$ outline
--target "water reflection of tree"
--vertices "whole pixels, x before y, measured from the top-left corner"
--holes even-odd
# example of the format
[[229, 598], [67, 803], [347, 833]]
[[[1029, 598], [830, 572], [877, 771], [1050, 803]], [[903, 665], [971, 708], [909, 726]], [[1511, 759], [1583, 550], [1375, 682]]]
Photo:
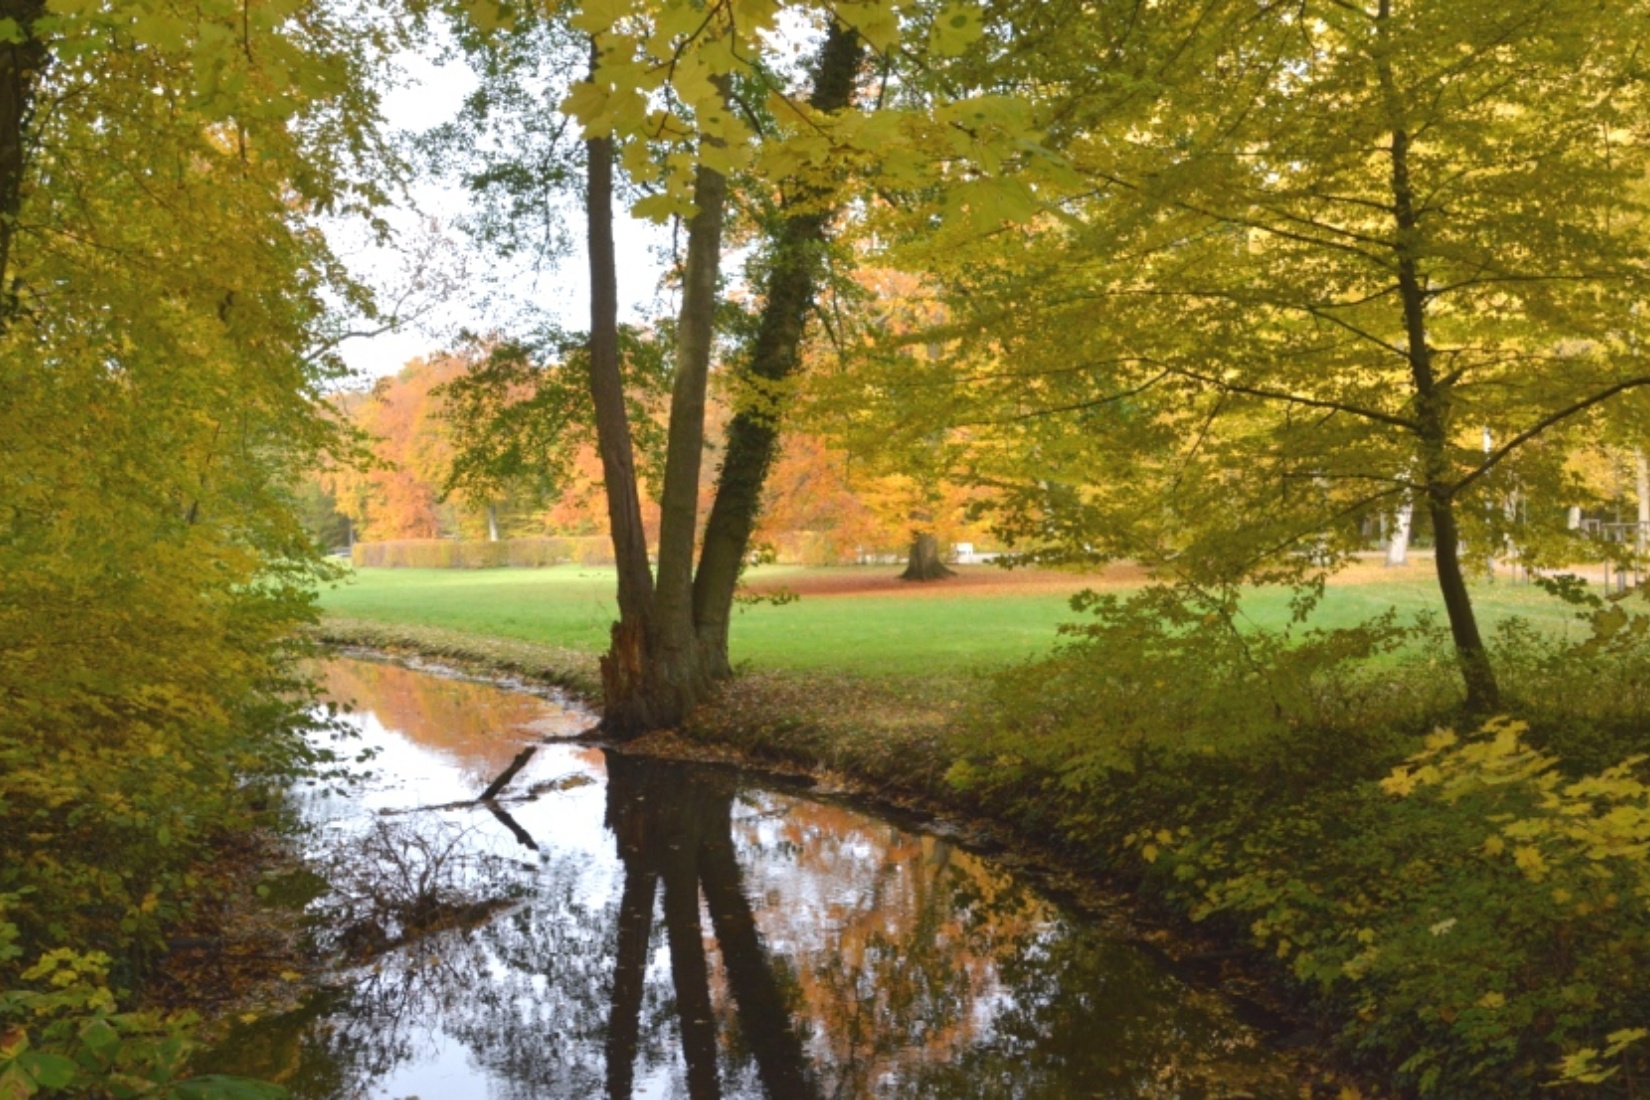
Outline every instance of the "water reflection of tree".
[[[809, 1052], [830, 1095], [921, 1097], [1128, 1097], [1226, 1095], [1228, 1088], [1260, 1095], [1292, 1095], [1294, 1086], [1248, 1030], [1172, 977], [1149, 954], [1066, 918], [1016, 878], [937, 838], [911, 834], [835, 805], [761, 795], [757, 810], [736, 825], [736, 837], [756, 888], [787, 896], [791, 903], [764, 908], [760, 916], [771, 941], [784, 944], [799, 981]], [[799, 896], [828, 896], [827, 905], [798, 905]], [[797, 880], [810, 875], [830, 887], [811, 890]]]
[[1068, 922], [1014, 878], [937, 839], [910, 834], [842, 808], [769, 794], [740, 795], [732, 774], [610, 756], [606, 818], [618, 858], [611, 862], [557, 848], [551, 835], [528, 902], [475, 929], [432, 936], [379, 961], [329, 1004], [252, 1043], [301, 1100], [381, 1093], [400, 1064], [416, 1062], [438, 1044], [459, 1044], [475, 1072], [470, 1094], [501, 1098], [626, 1097], [649, 1086], [687, 1097], [1129, 1097], [1225, 1095], [1221, 1081], [1262, 1096], [1290, 1094], [1270, 1078], [1250, 1036], [1176, 985], [1149, 957]]
[[767, 1095], [785, 1099], [818, 1096], [818, 1089], [804, 1062], [801, 1041], [791, 1022], [791, 1005], [762, 944], [732, 840], [732, 807], [737, 788], [732, 777], [698, 772], [689, 783], [680, 767], [610, 754], [607, 825], [615, 834], [626, 874], [608, 1036], [608, 1096], [630, 1097], [638, 1031], [638, 1012], [657, 886], [663, 884], [665, 922], [680, 1034], [690, 1096], [695, 1100], [721, 1096], [716, 1017], [712, 1001], [699, 899], [702, 892], [723, 966], [722, 974], [736, 1009], [739, 1038]]

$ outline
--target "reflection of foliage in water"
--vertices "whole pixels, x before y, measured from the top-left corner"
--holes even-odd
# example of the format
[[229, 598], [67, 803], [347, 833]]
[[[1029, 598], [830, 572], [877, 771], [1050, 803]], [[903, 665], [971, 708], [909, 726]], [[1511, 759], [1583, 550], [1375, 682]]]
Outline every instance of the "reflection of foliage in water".
[[[343, 986], [317, 998], [298, 1012], [238, 1029], [223, 1046], [236, 1052], [235, 1066], [246, 1064], [249, 1056], [270, 1076], [288, 1086], [295, 1100], [327, 1100], [368, 1094], [373, 1085], [451, 1036], [469, 1049], [469, 1057], [493, 1082], [491, 1090], [477, 1082], [477, 1095], [579, 1097], [599, 1095], [605, 1061], [602, 1044], [612, 971], [611, 936], [616, 906], [589, 907], [581, 899], [580, 879], [588, 869], [566, 857], [544, 863], [532, 904], [517, 906], [481, 927], [440, 932], [340, 975]], [[672, 1056], [662, 1035], [651, 1053], [660, 1063]], [[664, 1007], [669, 995], [661, 990], [655, 1000]]]
[[588, 722], [587, 717], [536, 696], [500, 690], [489, 684], [437, 676], [381, 662], [337, 659], [326, 662], [323, 681], [328, 697], [344, 705], [356, 704], [372, 712], [384, 727], [399, 731], [420, 745], [447, 753], [462, 769], [468, 786], [482, 784], [500, 772], [520, 747], [517, 742], [525, 736], [575, 732]]
[[[288, 1017], [246, 1028], [233, 1040], [243, 1056], [221, 1067], [276, 1076], [301, 1100], [330, 1100], [398, 1089], [430, 1096], [421, 1066], [468, 1063], [473, 1076], [460, 1090], [444, 1079], [443, 1097], [586, 1098], [645, 1085], [671, 1096], [908, 1097], [1220, 1096], [1223, 1078], [1260, 1096], [1293, 1094], [1265, 1070], [1248, 1034], [1169, 979], [1150, 957], [1079, 926], [1007, 874], [942, 840], [909, 833], [838, 806], [745, 789], [732, 772], [616, 758], [609, 761], [606, 853], [559, 842], [556, 826], [525, 816], [544, 852], [527, 877], [503, 856], [492, 869], [468, 865], [472, 847], [462, 845], [446, 900], [492, 896], [514, 876], [529, 896], [482, 924], [426, 934], [343, 976], [349, 986]], [[398, 844], [411, 899], [436, 881], [391, 829], [382, 843]], [[434, 855], [463, 832], [449, 826], [424, 836]], [[560, 823], [553, 801], [533, 811]]]
[[835, 888], [822, 912], [773, 906], [762, 913], [769, 941], [787, 943], [803, 994], [800, 1005], [827, 1095], [920, 1097], [1213, 1096], [1235, 1093], [1289, 1095], [1292, 1089], [1249, 1034], [1183, 988], [1140, 950], [1079, 927], [1012, 877], [941, 840], [906, 834], [838, 807], [802, 802], [747, 815], [740, 822], [741, 853], [753, 864], [753, 879], [768, 879], [775, 861], [824, 876]]

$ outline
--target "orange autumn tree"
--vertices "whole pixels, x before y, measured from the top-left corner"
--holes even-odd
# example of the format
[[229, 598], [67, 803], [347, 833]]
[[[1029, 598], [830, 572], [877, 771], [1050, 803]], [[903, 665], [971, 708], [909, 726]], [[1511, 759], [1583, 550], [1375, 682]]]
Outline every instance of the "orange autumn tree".
[[[817, 432], [817, 443], [799, 445], [805, 455], [811, 446], [836, 457], [834, 463], [814, 463], [842, 470], [843, 489], [879, 535], [872, 538], [874, 545], [898, 544], [897, 532], [905, 538], [907, 568], [901, 579], [931, 582], [952, 575], [944, 560], [951, 543], [983, 539], [983, 530], [969, 522], [970, 507], [981, 495], [964, 481], [969, 439], [967, 428], [952, 427], [944, 405], [951, 398], [946, 347], [928, 336], [944, 322], [944, 311], [917, 276], [893, 270], [871, 269], [856, 276], [855, 333], [833, 348], [817, 347], [794, 427], [799, 440]], [[920, 406], [909, 399], [911, 392], [926, 396]]]

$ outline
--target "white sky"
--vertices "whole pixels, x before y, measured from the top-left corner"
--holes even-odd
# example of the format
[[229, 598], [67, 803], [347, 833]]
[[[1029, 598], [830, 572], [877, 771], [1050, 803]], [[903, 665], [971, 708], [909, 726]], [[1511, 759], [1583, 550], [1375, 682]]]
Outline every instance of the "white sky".
[[[353, 372], [364, 379], [395, 373], [410, 359], [451, 346], [460, 330], [509, 332], [522, 326], [517, 322], [528, 305], [547, 312], [566, 328], [581, 330], [588, 327], [588, 273], [582, 245], [583, 225], [576, 220], [568, 228], [579, 247], [551, 271], [534, 272], [526, 262], [507, 261], [477, 249], [452, 223], [468, 209], [468, 193], [427, 181], [414, 186], [412, 199], [417, 209], [403, 207], [383, 212], [398, 235], [397, 247], [390, 250], [370, 246], [360, 226], [334, 223], [325, 226], [330, 242], [356, 275], [375, 287], [387, 303], [432, 231], [448, 242], [439, 260], [456, 286], [414, 327], [376, 337], [346, 340], [340, 351]], [[476, 81], [461, 61], [439, 66], [425, 57], [409, 56], [402, 61], [407, 82], [384, 96], [384, 113], [394, 130], [420, 132], [451, 120]], [[615, 209], [621, 320], [642, 320], [673, 308], [660, 294], [659, 284], [663, 269], [659, 253], [670, 245], [669, 230], [630, 218], [624, 208]]]

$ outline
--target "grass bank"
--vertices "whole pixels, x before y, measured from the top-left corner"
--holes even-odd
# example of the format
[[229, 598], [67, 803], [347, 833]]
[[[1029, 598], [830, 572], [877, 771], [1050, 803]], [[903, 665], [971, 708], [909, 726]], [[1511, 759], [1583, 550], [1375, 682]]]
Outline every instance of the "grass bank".
[[[843, 673], [878, 679], [966, 678], [1050, 652], [1059, 624], [1082, 618], [1069, 608], [1070, 595], [1086, 587], [1127, 593], [1142, 581], [1127, 569], [1087, 576], [1035, 571], [1005, 571], [993, 566], [959, 566], [959, 580], [930, 585], [903, 585], [890, 567], [815, 568], [767, 566], [748, 571], [745, 589], [767, 601], [740, 604], [731, 637], [733, 660], [753, 669]], [[604, 650], [616, 610], [612, 569], [568, 565], [537, 569], [455, 570], [365, 569], [320, 596], [326, 618], [386, 629], [430, 628], [455, 639], [465, 636], [527, 642], [590, 655]], [[1443, 611], [1427, 562], [1398, 569], [1362, 568], [1331, 588], [1312, 622], [1325, 629], [1351, 626], [1393, 607], [1405, 618]], [[1518, 614], [1560, 633], [1574, 625], [1566, 609], [1529, 585], [1480, 582], [1473, 593], [1488, 626]], [[1242, 605], [1242, 620], [1255, 630], [1275, 629], [1290, 621], [1289, 594], [1282, 589], [1252, 591]], [[783, 604], [770, 601], [789, 592], [800, 598]]]

